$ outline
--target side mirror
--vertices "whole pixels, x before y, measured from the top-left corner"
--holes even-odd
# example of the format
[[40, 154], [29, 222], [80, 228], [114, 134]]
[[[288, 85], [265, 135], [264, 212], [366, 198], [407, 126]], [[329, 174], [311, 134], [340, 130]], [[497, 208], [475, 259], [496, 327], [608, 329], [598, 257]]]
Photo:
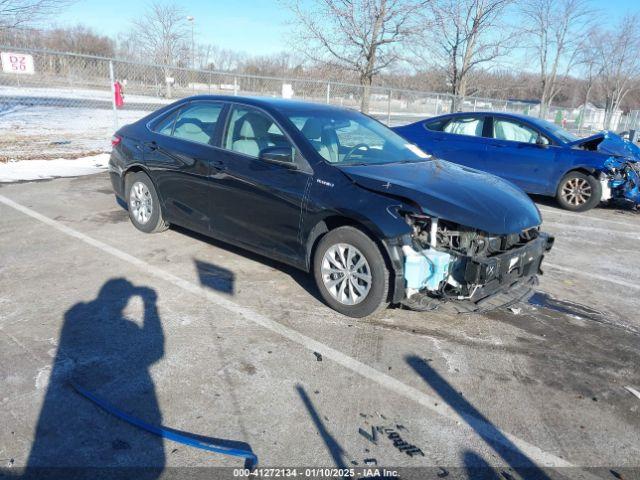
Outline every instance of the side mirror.
[[261, 150], [259, 154], [259, 159], [267, 162], [281, 164], [284, 166], [288, 166], [291, 168], [297, 168], [293, 160], [293, 147], [283, 147], [275, 146], [273, 147], [268, 147]]

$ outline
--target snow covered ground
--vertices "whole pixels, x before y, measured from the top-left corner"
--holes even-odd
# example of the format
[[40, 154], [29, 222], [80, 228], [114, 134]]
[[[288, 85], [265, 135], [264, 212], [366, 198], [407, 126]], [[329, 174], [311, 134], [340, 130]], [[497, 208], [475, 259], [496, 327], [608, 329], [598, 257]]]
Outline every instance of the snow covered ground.
[[[109, 141], [114, 132], [114, 115], [111, 106], [111, 91], [107, 89], [65, 88], [40, 88], [0, 85], [0, 162], [15, 160], [68, 158], [77, 158], [108, 151], [110, 146]], [[118, 127], [135, 121], [172, 100], [152, 96], [134, 95], [125, 95], [125, 108], [117, 111], [117, 123]]]
[[67, 159], [39, 160], [28, 160], [4, 163], [0, 163], [0, 182], [10, 182], [36, 180], [47, 179], [59, 177], [71, 177], [98, 173], [106, 170], [109, 158], [109, 154], [104, 153], [100, 154], [71, 160]]
[[[57, 106], [25, 105], [3, 106], [0, 99], [0, 162], [11, 160], [65, 158], [71, 158], [108, 151], [110, 147], [110, 139], [114, 132], [114, 122], [112, 110], [96, 108], [66, 108]], [[118, 126], [131, 123], [151, 112], [146, 110], [118, 110]]]
[[[71, 100], [102, 100], [110, 102], [112, 99], [112, 93], [109, 88], [99, 89], [73, 88], [47, 88], [0, 85], [0, 102], [2, 97], [22, 97], [26, 96], [30, 97], [49, 98], [63, 98]], [[153, 96], [139, 95], [130, 95], [125, 91], [125, 99], [127, 103], [136, 103], [161, 105], [175, 101]]]

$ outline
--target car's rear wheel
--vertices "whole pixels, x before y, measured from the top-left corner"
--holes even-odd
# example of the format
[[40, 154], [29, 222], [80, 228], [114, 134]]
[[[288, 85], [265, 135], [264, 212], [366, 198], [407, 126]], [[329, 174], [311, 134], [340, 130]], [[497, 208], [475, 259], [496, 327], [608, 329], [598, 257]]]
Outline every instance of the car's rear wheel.
[[347, 316], [358, 318], [365, 317], [385, 308], [388, 304], [389, 284], [389, 276], [384, 259], [376, 243], [363, 232], [354, 227], [344, 226], [330, 231], [319, 242], [314, 255], [314, 275], [317, 286], [324, 300], [335, 310]]
[[144, 172], [131, 172], [125, 178], [125, 189], [130, 220], [136, 228], [146, 233], [154, 233], [163, 231], [170, 227], [168, 223], [164, 221], [158, 196], [154, 186], [149, 177]]
[[556, 198], [561, 207], [568, 210], [579, 212], [588, 210], [598, 205], [602, 196], [602, 187], [599, 181], [595, 177], [579, 172], [575, 171], [569, 173], [563, 177], [558, 187]]

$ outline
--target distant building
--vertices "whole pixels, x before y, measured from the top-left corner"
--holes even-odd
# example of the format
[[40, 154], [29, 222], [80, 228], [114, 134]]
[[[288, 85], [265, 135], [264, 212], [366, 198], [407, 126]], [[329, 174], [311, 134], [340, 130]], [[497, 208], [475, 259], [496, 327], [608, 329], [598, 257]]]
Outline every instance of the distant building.
[[[606, 127], [604, 126], [605, 118], [605, 108], [601, 105], [588, 102], [588, 103], [581, 105], [573, 110], [572, 114], [576, 120], [576, 124], [578, 124], [583, 114], [582, 125], [583, 129], [598, 130], [602, 130]], [[620, 124], [623, 111], [618, 109], [613, 112], [609, 128], [611, 130], [617, 130]]]

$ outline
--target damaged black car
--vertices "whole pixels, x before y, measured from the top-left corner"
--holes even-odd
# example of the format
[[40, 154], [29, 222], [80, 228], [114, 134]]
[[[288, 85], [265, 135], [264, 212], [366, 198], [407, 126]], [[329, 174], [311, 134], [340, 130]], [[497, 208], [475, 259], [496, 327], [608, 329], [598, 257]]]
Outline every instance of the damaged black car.
[[362, 318], [393, 304], [429, 311], [449, 301], [462, 311], [485, 310], [526, 298], [535, 286], [544, 255], [552, 246], [553, 238], [540, 231], [541, 218], [538, 209], [521, 189], [495, 176], [433, 158], [374, 119], [354, 111], [323, 105], [275, 99], [208, 96], [185, 98], [119, 130], [113, 138], [110, 172], [114, 191], [127, 206], [132, 224], [144, 232], [159, 232], [175, 224], [265, 255], [313, 274], [322, 299], [339, 313]]

